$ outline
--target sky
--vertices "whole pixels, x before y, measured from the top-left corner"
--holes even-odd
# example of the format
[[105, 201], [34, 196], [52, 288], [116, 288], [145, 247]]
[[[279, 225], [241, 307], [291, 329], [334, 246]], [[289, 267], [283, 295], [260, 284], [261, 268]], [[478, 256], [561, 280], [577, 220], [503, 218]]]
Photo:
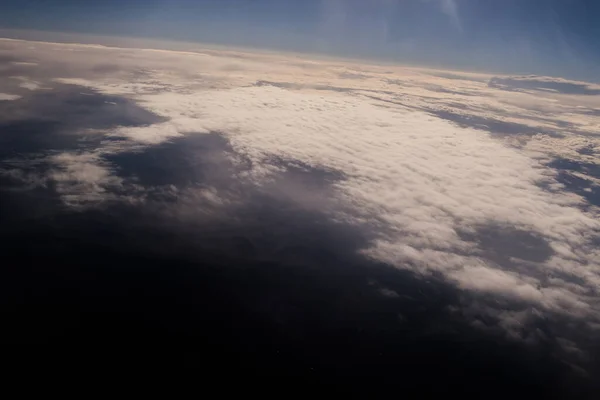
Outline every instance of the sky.
[[426, 65], [512, 73], [557, 75], [597, 81], [600, 77], [595, 67], [600, 59], [600, 28], [596, 22], [600, 4], [593, 0], [305, 0], [106, 0], [102, 2], [66, 0], [9, 0], [3, 2], [3, 11], [0, 17], [0, 27], [89, 33], [203, 42], [268, 48], [355, 57], [385, 59]]

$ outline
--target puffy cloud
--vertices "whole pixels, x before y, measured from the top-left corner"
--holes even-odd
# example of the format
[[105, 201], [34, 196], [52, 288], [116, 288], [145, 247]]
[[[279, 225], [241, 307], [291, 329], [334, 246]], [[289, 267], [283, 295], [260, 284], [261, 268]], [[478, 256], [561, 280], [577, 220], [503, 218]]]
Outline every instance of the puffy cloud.
[[56, 184], [58, 192], [67, 204], [75, 206], [83, 206], [90, 203], [96, 203], [110, 199], [113, 197], [108, 190], [122, 186], [122, 180], [114, 175], [107, 164], [100, 159], [97, 154], [89, 153], [62, 153], [55, 156], [50, 157], [49, 161], [54, 167], [48, 178]]

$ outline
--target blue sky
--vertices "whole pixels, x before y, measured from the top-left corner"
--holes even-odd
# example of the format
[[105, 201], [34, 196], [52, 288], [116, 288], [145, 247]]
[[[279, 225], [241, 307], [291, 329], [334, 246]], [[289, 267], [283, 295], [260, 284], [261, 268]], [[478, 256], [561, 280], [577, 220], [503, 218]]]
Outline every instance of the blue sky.
[[359, 57], [388, 59], [437, 66], [491, 70], [506, 72], [549, 74], [598, 80], [600, 75], [596, 70], [600, 60], [600, 3], [596, 0], [195, 0], [110, 0], [96, 1], [74, 0], [4, 0], [0, 27], [77, 32], [196, 41], [323, 53]]

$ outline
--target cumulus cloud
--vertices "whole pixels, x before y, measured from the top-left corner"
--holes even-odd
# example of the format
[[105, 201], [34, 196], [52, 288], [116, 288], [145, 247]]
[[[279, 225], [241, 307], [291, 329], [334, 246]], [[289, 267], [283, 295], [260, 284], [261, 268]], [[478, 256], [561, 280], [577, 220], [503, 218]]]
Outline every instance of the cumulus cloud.
[[112, 197], [110, 194], [106, 195], [109, 188], [114, 190], [122, 185], [122, 180], [114, 175], [107, 164], [100, 159], [97, 154], [89, 153], [62, 153], [55, 156], [50, 157], [49, 161], [54, 167], [49, 177], [57, 186], [57, 190], [61, 195], [66, 204], [76, 206], [80, 206], [90, 203], [97, 203], [101, 201], [106, 201]]

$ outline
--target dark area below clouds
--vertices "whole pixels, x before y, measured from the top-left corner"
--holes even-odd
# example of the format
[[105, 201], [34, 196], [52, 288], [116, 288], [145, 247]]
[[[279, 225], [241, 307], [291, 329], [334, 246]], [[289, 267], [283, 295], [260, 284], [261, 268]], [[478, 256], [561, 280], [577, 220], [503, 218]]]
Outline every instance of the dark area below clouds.
[[[3, 217], [0, 232], [6, 262], [2, 270], [2, 305], [6, 329], [2, 332], [6, 343], [36, 344], [45, 350], [61, 348], [61, 358], [85, 364], [114, 360], [123, 365], [165, 367], [155, 354], [166, 354], [169, 369], [199, 362], [229, 376], [288, 375], [351, 387], [368, 388], [372, 385], [399, 385], [423, 394], [446, 391], [474, 394], [495, 387], [493, 397], [515, 392], [549, 396], [559, 390], [571, 391], [579, 378], [551, 357], [544, 347], [519, 345], [471, 327], [469, 321], [448, 311], [450, 306], [460, 307], [464, 295], [448, 284], [370, 261], [358, 253], [371, 242], [368, 229], [332, 221], [325, 213], [306, 209], [293, 202], [238, 183], [243, 190], [243, 205], [227, 208], [213, 219], [184, 213], [190, 219], [174, 220], [166, 210], [186, 203], [180, 199], [161, 199], [141, 207], [117, 203], [98, 209], [75, 211], [60, 207], [54, 193], [54, 202], [33, 203], [20, 216]], [[219, 177], [201, 172], [193, 178], [194, 185], [219, 186]], [[156, 152], [148, 163], [148, 168], [170, 167]], [[29, 194], [3, 189], [3, 195], [18, 203]], [[190, 147], [184, 139], [178, 149], [176, 140], [170, 145], [183, 155]], [[152, 346], [151, 354], [141, 355], [136, 351]], [[45, 215], [34, 212], [38, 207], [48, 209]], [[195, 168], [211, 169], [210, 161]], [[125, 170], [128, 163], [113, 160]], [[434, 380], [435, 386], [420, 386]], [[386, 295], [380, 288], [397, 295]]]

